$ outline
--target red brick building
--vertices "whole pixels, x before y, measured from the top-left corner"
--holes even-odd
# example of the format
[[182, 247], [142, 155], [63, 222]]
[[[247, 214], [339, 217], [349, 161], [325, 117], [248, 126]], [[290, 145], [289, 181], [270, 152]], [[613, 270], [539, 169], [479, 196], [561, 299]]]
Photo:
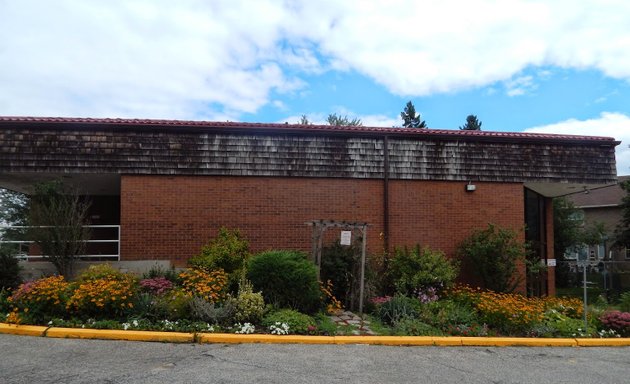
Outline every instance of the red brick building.
[[[613, 138], [496, 132], [394, 128], [346, 127], [152, 120], [0, 117], [0, 186], [24, 192], [36, 181], [61, 177], [93, 198], [93, 224], [120, 224], [120, 260], [167, 259], [182, 267], [221, 226], [241, 229], [255, 251], [273, 248], [311, 249], [311, 229], [304, 223], [320, 219], [369, 223], [368, 254], [382, 255], [384, 249], [419, 243], [453, 254], [458, 243], [474, 230], [490, 223], [519, 230], [527, 226], [525, 237], [535, 242], [541, 259], [553, 259], [551, 197], [616, 182], [614, 150], [617, 143]], [[553, 280], [548, 291], [553, 292]]]

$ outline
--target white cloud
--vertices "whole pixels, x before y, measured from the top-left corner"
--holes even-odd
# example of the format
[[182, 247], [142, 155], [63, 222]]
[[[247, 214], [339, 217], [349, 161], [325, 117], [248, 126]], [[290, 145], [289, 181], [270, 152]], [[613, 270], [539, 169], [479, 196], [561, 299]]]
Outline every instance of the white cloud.
[[524, 94], [537, 88], [536, 84], [533, 81], [533, 76], [521, 76], [504, 82], [506, 90], [506, 94], [511, 97], [516, 96], [524, 95]]
[[621, 142], [616, 149], [617, 175], [630, 175], [630, 116], [619, 113], [604, 112], [597, 118], [582, 120], [571, 119], [553, 124], [526, 129], [525, 132], [550, 133], [578, 135], [601, 136], [612, 137]]
[[[513, 81], [527, 67], [548, 66], [599, 70], [611, 77], [630, 80], [630, 2], [623, 0], [558, 1], [492, 0], [421, 2], [410, 0], [380, 2], [324, 0], [320, 1], [226, 0], [209, 1], [119, 0], [97, 2], [61, 0], [0, 1], [0, 113], [4, 114], [119, 116], [216, 119], [254, 112], [276, 98], [276, 94], [303, 92], [306, 87], [303, 76], [330, 70], [354, 70], [373, 79], [397, 95], [417, 96]], [[517, 95], [531, 88], [516, 87], [507, 91]]]

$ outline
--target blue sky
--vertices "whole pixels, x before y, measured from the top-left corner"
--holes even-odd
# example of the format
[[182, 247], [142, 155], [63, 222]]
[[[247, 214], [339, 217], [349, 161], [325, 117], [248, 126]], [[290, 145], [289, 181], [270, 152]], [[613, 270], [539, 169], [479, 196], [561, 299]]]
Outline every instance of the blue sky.
[[630, 173], [630, 1], [526, 1], [518, 0], [365, 1], [180, 0], [130, 0], [92, 1], [0, 0], [0, 115], [151, 118], [259, 122], [297, 122], [301, 114], [320, 124], [330, 112], [360, 118], [366, 126], [400, 126], [399, 114], [410, 99], [431, 128], [457, 129], [469, 114], [478, 115], [485, 131], [522, 131], [611, 136], [623, 142], [617, 149], [618, 174]]

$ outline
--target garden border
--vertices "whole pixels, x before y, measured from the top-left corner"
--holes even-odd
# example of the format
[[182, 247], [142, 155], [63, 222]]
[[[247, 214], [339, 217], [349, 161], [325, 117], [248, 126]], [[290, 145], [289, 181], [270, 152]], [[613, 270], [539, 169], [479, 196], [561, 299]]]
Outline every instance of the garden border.
[[0, 334], [7, 334], [57, 338], [99, 339], [156, 342], [187, 343], [211, 343], [232, 344], [255, 343], [292, 344], [357, 344], [403, 346], [484, 346], [507, 347], [523, 346], [528, 347], [615, 347], [630, 346], [630, 338], [587, 339], [583, 338], [551, 338], [475, 337], [397, 336], [315, 336], [252, 334], [198, 333], [167, 332], [70, 328], [24, 325], [19, 325], [0, 323]]

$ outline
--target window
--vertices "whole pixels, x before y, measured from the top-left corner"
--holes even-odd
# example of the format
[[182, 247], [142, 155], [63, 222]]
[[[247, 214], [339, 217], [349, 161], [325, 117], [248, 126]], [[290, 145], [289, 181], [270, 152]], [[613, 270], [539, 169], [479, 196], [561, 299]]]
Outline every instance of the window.
[[630, 248], [626, 248], [625, 251], [625, 259], [626, 259], [630, 260]]
[[606, 254], [606, 247], [605, 243], [602, 243], [598, 245], [597, 250], [597, 255], [600, 260], [605, 258]]

